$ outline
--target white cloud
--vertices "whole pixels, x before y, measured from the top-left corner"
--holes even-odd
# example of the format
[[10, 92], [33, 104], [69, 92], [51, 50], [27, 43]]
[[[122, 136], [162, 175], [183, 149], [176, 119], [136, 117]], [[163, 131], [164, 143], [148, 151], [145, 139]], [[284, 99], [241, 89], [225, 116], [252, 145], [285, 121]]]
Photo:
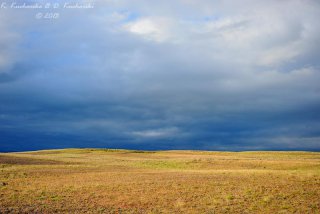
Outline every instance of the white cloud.
[[290, 61], [294, 60], [294, 58], [299, 56], [300, 55], [302, 50], [301, 48], [299, 49], [300, 46], [296, 43], [295, 44], [291, 44], [281, 47], [276, 47], [271, 49], [264, 52], [258, 62], [259, 65], [268, 66], [274, 66], [285, 63], [290, 63]]
[[147, 39], [153, 40], [159, 42], [165, 41], [165, 40], [169, 39], [172, 33], [170, 27], [171, 29], [171, 24], [169, 19], [163, 18], [152, 18], [148, 17], [150, 18], [142, 18], [135, 21], [130, 22], [125, 25], [124, 28], [130, 32], [141, 36]]
[[137, 131], [131, 132], [132, 135], [139, 138], [164, 138], [173, 137], [179, 134], [179, 130], [175, 127], [171, 128], [153, 129], [149, 130]]

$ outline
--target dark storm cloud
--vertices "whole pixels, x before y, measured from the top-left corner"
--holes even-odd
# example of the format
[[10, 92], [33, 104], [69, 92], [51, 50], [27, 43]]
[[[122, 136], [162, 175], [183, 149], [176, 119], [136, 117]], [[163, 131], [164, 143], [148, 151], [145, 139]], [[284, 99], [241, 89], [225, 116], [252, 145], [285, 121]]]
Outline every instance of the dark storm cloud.
[[[229, 1], [180, 1], [152, 4], [148, 1], [97, 1], [93, 10], [61, 10], [59, 20], [35, 20], [34, 12], [10, 10], [0, 14], [1, 30], [0, 43], [1, 48], [0, 55], [0, 129], [1, 137], [0, 151], [71, 147], [100, 147], [150, 149], [187, 149], [242, 150], [268, 149], [279, 150], [320, 150], [319, 139], [320, 134], [319, 59], [320, 49], [317, 45], [320, 33], [318, 24], [320, 5], [315, 1], [298, 1], [259, 1], [244, 1], [240, 4]], [[19, 17], [19, 21], [11, 21], [13, 17]]]

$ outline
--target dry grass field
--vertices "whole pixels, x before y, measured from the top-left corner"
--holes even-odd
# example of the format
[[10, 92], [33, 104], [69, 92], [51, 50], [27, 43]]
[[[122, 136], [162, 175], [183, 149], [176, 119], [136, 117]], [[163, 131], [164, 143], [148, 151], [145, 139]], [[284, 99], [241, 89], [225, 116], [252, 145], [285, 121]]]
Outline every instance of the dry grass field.
[[97, 149], [67, 149], [65, 150], [50, 150], [33, 152], [0, 154], [0, 213], [320, 213], [320, 153], [304, 152], [217, 152], [183, 151], [145, 152], [140, 151]]

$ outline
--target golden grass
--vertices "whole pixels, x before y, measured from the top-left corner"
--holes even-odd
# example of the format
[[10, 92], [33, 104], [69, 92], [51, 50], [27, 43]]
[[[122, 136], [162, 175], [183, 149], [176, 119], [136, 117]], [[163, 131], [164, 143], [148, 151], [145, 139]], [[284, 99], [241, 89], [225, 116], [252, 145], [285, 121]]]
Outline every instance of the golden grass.
[[0, 154], [0, 213], [147, 213], [320, 213], [320, 153], [306, 152], [214, 152], [192, 151], [176, 151], [146, 152], [125, 150], [73, 149], [18, 153]]

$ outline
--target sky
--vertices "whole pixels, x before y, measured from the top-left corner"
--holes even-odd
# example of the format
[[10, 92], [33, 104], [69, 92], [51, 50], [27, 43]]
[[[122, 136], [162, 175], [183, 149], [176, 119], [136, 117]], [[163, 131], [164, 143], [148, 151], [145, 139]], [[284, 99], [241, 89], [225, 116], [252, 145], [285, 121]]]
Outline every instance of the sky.
[[[144, 0], [107, 0], [75, 1], [53, 0], [26, 0], [16, 1], [17, 5], [51, 4], [49, 9], [11, 8], [12, 0], [1, 0], [0, 4], [5, 3], [0, 9], [0, 152], [63, 148], [117, 148], [151, 150], [183, 149], [236, 151], [253, 150], [297, 150], [320, 151], [320, 2], [316, 0], [165, 0], [160, 1]], [[66, 2], [76, 7], [90, 5], [94, 8], [64, 8]], [[58, 2], [58, 8], [52, 8]]]

